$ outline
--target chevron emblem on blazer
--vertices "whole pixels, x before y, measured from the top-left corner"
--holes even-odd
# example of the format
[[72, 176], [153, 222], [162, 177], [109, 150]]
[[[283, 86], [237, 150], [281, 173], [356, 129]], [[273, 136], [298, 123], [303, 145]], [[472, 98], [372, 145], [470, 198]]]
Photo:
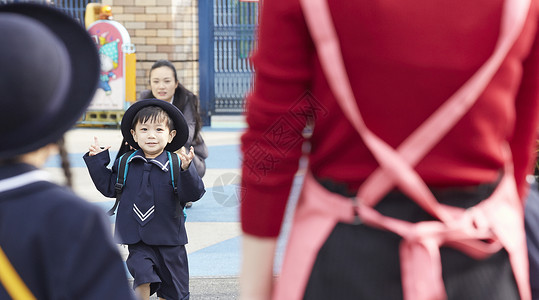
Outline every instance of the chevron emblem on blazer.
[[135, 203], [133, 209], [135, 213], [140, 219], [143, 222], [150, 216], [154, 213], [154, 206], [152, 206], [144, 213], [142, 213]]

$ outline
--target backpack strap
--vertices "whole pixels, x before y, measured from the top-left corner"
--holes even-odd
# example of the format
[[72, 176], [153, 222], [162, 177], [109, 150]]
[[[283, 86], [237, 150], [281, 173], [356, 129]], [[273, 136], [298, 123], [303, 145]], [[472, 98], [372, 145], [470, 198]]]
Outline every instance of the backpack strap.
[[113, 206], [107, 213], [107, 215], [111, 216], [115, 214], [115, 211], [119, 203], [123, 188], [125, 184], [127, 171], [128, 171], [128, 162], [134, 155], [136, 151], [132, 151], [124, 154], [120, 157], [118, 167], [118, 174], [116, 184], [115, 183], [116, 198], [115, 202]]
[[177, 196], [178, 192], [178, 189], [175, 182], [176, 178], [179, 178], [180, 170], [180, 162], [177, 154], [172, 155], [172, 153], [168, 151], [167, 152], [168, 157], [171, 164], [171, 176], [172, 184], [174, 191], [174, 192]]
[[31, 300], [36, 299], [35, 297], [27, 286], [23, 281], [9, 260], [4, 252], [0, 246], [0, 281], [11, 298], [15, 300]]
[[[180, 213], [183, 209], [182, 205], [180, 204], [180, 200], [179, 195], [178, 188], [176, 185], [176, 181], [178, 177], [179, 179], [181, 168], [181, 163], [177, 154], [176, 153], [172, 153], [168, 150], [167, 153], [170, 163], [171, 168], [170, 171], [172, 184], [176, 200], [177, 200], [177, 206], [176, 213], [175, 217], [178, 218]], [[184, 216], [185, 218], [187, 217], [185, 211], [183, 211]]]

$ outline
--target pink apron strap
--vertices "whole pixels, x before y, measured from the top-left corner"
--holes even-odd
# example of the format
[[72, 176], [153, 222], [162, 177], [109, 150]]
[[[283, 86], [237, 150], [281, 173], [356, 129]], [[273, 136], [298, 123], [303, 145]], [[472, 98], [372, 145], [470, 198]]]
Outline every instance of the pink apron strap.
[[361, 187], [358, 195], [362, 202], [374, 205], [395, 185], [412, 199], [425, 199], [418, 203], [426, 211], [442, 220], [450, 219], [444, 210], [437, 208], [443, 206], [436, 201], [422, 180], [413, 169], [414, 165], [421, 160], [424, 156], [453, 126], [468, 110], [489, 82], [510, 49], [521, 30], [524, 23], [529, 5], [529, 0], [515, 1], [506, 1], [502, 19], [500, 36], [497, 43], [495, 52], [481, 68], [472, 77], [396, 150], [391, 147], [368, 129], [357, 106], [345, 69], [340, 47], [327, 4], [326, 0], [301, 0], [302, 8], [328, 82], [344, 113], [361, 136], [380, 165], [376, 173], [385, 172], [370, 179]]
[[[403, 159], [407, 161], [411, 166], [415, 166], [461, 118], [471, 107], [486, 87], [518, 37], [524, 24], [530, 3], [529, 0], [522, 1], [505, 1], [504, 10], [499, 37], [493, 54], [477, 72], [399, 146], [397, 150]], [[378, 168], [362, 186], [358, 194], [363, 199], [372, 206], [393, 187], [393, 183], [387, 180], [387, 173], [389, 169]]]
[[[358, 132], [378, 162], [380, 166], [358, 191], [361, 209], [359, 211], [367, 224], [380, 227], [399, 233], [404, 239], [401, 248], [403, 275], [403, 287], [406, 299], [442, 299], [445, 293], [441, 279], [441, 268], [439, 260], [439, 246], [445, 243], [450, 243], [470, 255], [480, 257], [496, 251], [496, 247], [489, 249], [475, 249], [476, 242], [464, 243], [459, 241], [467, 236], [458, 236], [466, 231], [461, 228], [455, 231], [439, 228], [443, 223], [431, 222], [421, 222], [424, 224], [401, 224], [395, 219], [385, 220], [371, 208], [392, 188], [396, 186], [428, 212], [445, 223], [455, 224], [457, 216], [462, 220], [462, 211], [438, 203], [424, 182], [413, 168], [460, 119], [470, 108], [490, 81], [511, 48], [522, 29], [530, 3], [529, 0], [515, 1], [506, 1], [502, 17], [500, 35], [494, 53], [480, 69], [445, 103], [395, 150], [368, 129], [363, 120], [356, 103], [345, 69], [337, 37], [326, 1], [322, 0], [301, 0], [302, 7], [327, 79], [344, 113]], [[512, 245], [522, 245], [522, 239], [513, 239], [503, 232], [499, 232], [500, 226], [495, 226], [495, 233], [512, 257], [511, 261], [522, 298], [529, 299], [529, 284], [523, 270], [527, 269], [521, 252], [512, 256]], [[434, 272], [431, 276], [406, 276], [413, 273], [414, 268]], [[518, 224], [518, 213], [511, 228], [522, 232], [523, 228], [515, 228]], [[499, 211], [487, 211], [490, 217], [495, 216]], [[481, 238], [476, 232], [470, 237]], [[416, 240], [413, 235], [419, 235]], [[512, 193], [509, 198], [517, 194]]]
[[[277, 300], [285, 299], [290, 300], [298, 300], [302, 299], [309, 277], [311, 270], [321, 246], [327, 239], [338, 221], [353, 222], [353, 211], [347, 198], [341, 199], [318, 184], [309, 171], [305, 176], [301, 194], [295, 212], [293, 225], [290, 232], [281, 271], [273, 290], [272, 299]], [[332, 208], [332, 213], [328, 213], [328, 207]], [[325, 201], [319, 201], [322, 197]]]

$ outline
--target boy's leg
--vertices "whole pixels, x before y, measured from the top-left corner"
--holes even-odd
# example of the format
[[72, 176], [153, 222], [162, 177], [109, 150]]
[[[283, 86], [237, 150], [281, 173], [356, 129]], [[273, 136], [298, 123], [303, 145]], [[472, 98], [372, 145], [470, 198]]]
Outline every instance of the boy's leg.
[[147, 284], [142, 284], [136, 287], [135, 290], [136, 293], [141, 300], [149, 300], [150, 294], [150, 283], [145, 283]]
[[139, 244], [129, 245], [129, 253], [126, 264], [130, 273], [134, 279], [133, 288], [137, 294], [143, 299], [147, 300], [159, 287], [161, 280], [155, 269], [160, 255], [150, 246], [143, 243], [137, 243]]
[[186, 250], [184, 245], [179, 246], [159, 246], [159, 252], [161, 255], [159, 265], [159, 273], [161, 280], [161, 285], [157, 292], [157, 296], [161, 298], [170, 299], [188, 300], [190, 295], [189, 290], [189, 274], [187, 256]]

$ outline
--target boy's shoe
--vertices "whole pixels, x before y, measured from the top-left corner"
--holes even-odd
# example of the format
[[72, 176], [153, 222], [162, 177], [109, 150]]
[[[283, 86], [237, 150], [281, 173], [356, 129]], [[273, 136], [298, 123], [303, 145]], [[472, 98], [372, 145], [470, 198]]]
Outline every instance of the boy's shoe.
[[192, 202], [187, 202], [185, 206], [186, 208], [190, 208], [193, 204]]

